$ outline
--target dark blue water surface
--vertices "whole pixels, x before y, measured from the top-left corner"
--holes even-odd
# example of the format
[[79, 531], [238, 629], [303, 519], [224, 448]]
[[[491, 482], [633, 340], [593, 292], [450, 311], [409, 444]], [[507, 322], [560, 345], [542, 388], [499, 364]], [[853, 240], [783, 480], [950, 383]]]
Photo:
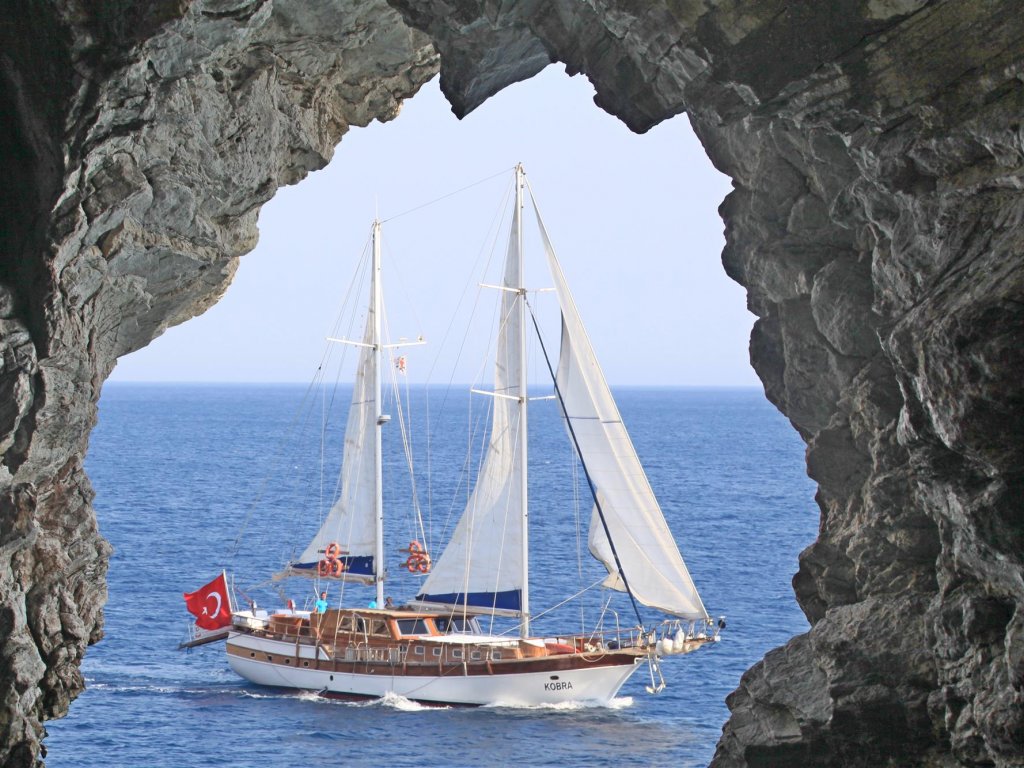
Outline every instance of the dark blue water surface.
[[[756, 390], [617, 389], [620, 410], [709, 612], [729, 618], [722, 642], [691, 655], [664, 660], [667, 688], [656, 697], [646, 694], [646, 667], [637, 672], [612, 705], [551, 708], [428, 709], [406, 701], [346, 703], [259, 688], [232, 675], [218, 644], [186, 652], [175, 650], [189, 620], [181, 596], [227, 569], [237, 586], [266, 606], [287, 595], [302, 603], [314, 592], [312, 582], [268, 585], [267, 578], [317, 530], [317, 510], [333, 492], [336, 468], [321, 480], [319, 455], [338, 456], [348, 392], [333, 395], [340, 414], [329, 421], [323, 447], [317, 436], [332, 394], [289, 385], [170, 385], [106, 384], [87, 460], [101, 531], [113, 545], [104, 640], [88, 651], [83, 666], [88, 687], [65, 719], [48, 724], [48, 766], [203, 766], [378, 765], [382, 766], [585, 765], [701, 766], [709, 761], [728, 713], [724, 701], [748, 666], [807, 626], [789, 587], [798, 554], [816, 535], [817, 512], [803, 464], [803, 445], [784, 418]], [[600, 572], [587, 554], [577, 557], [577, 527], [569, 449], [554, 404], [539, 401], [531, 407], [531, 593], [535, 614], [595, 581]], [[409, 410], [417, 486], [429, 544], [444, 542], [465, 499], [466, 445], [479, 443], [482, 407], [462, 391], [433, 389], [413, 391]], [[419, 580], [401, 569], [399, 549], [418, 537], [395, 410], [385, 444], [390, 579], [386, 590], [399, 601], [415, 594]], [[594, 591], [534, 624], [537, 632], [573, 631], [594, 618], [602, 595]], [[354, 605], [369, 599], [369, 589], [349, 586], [345, 599]], [[623, 624], [634, 624], [628, 602], [612, 602]], [[589, 504], [579, 514], [589, 520]]]

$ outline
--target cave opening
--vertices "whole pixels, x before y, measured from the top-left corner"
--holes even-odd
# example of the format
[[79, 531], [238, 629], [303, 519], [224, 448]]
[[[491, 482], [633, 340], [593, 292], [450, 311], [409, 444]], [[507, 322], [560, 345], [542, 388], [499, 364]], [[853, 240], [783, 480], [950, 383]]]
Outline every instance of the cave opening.
[[[717, 509], [702, 510], [712, 532], [717, 512], [724, 514], [725, 557], [695, 557], [707, 572], [696, 579], [710, 584], [709, 611], [728, 614], [740, 637], [680, 676], [674, 703], [692, 693], [687, 677], [716, 676], [702, 695], [713, 701], [708, 721], [684, 725], [664, 746], [670, 754], [690, 754], [676, 742], [697, 742], [694, 755], [707, 762], [727, 715], [723, 697], [735, 687], [741, 673], [767, 651], [807, 628], [789, 586], [799, 551], [813, 539], [818, 515], [803, 465], [803, 445], [784, 418], [765, 401], [746, 355], [752, 317], [745, 309], [743, 290], [721, 270], [722, 224], [716, 209], [729, 190], [729, 180], [714, 170], [682, 115], [638, 136], [593, 106], [590, 84], [551, 68], [530, 80], [503, 90], [460, 122], [453, 118], [434, 80], [404, 106], [400, 120], [349, 130], [328, 167], [279, 192], [260, 213], [260, 244], [242, 260], [227, 295], [202, 315], [172, 328], [144, 348], [121, 359], [107, 383], [87, 466], [97, 491], [95, 506], [101, 530], [124, 556], [112, 558], [105, 641], [89, 650], [82, 669], [90, 685], [65, 719], [48, 724], [51, 763], [92, 748], [84, 734], [133, 690], [164, 687], [177, 661], [171, 648], [152, 649], [161, 671], [111, 676], [108, 669], [123, 652], [136, 601], [125, 574], [146, 561], [174, 562], [182, 540], [181, 520], [204, 514], [232, 514], [230, 479], [239, 457], [227, 455], [219, 467], [196, 466], [184, 451], [163, 467], [182, 487], [174, 499], [160, 498], [167, 475], [150, 487], [143, 471], [129, 486], [110, 475], [113, 450], [138, 456], [154, 451], [153, 434], [172, 429], [171, 441], [184, 446], [198, 439], [182, 427], [202, 422], [216, 432], [219, 412], [232, 397], [225, 388], [212, 409], [187, 410], [183, 424], [151, 420], [151, 398], [166, 405], [177, 397], [161, 384], [293, 382], [313, 364], [347, 273], [376, 209], [385, 218], [524, 161], [561, 252], [589, 254], [575, 264], [577, 298], [584, 307], [601, 308], [611, 287], [644, 297], [625, 316], [647, 330], [621, 345], [623, 314], [597, 311], [589, 323], [614, 386], [687, 387], [758, 398], [762, 406], [749, 424], [708, 425], [708, 439], [723, 438], [748, 452], [728, 468], [701, 461], [699, 473], [744, 473]], [[459, 217], [448, 208], [444, 221], [404, 251], [428, 264], [445, 257], [443, 228]], [[142, 560], [131, 519], [140, 508], [155, 510], [164, 504], [167, 512], [163, 529], [145, 531], [151, 547]], [[161, 588], [172, 612], [193, 573]], [[156, 743], [171, 728], [155, 716], [146, 723], [154, 735], [125, 736]], [[762, 498], [791, 515], [777, 526], [764, 514]], [[200, 546], [212, 564], [228, 543], [210, 540]], [[784, 456], [785, 478], [758, 475]], [[104, 431], [138, 418], [128, 433]], [[477, 202], [456, 196], [451, 204], [477, 208]], [[744, 562], [728, 555], [739, 549], [752, 553]], [[108, 410], [109, 393], [124, 393]], [[664, 443], [652, 442], [651, 452], [665, 452]], [[429, 276], [419, 282], [430, 293]]]
[[[123, 3], [17, 2], [0, 23], [0, 106], [10, 135], [0, 140], [9, 189], [0, 195], [0, 318], [3, 322], [1, 514], [5, 551], [2, 659], [6, 731], [0, 762], [14, 766], [49, 761], [197, 764], [201, 746], [216, 765], [228, 754], [252, 754], [253, 734], [242, 744], [199, 742], [196, 732], [233, 736], [250, 708], [201, 675], [181, 686], [182, 669], [199, 671], [203, 657], [171, 658], [167, 643], [146, 634], [118, 657], [117, 639], [181, 597], [181, 540], [220, 552], [208, 521], [233, 513], [231, 479], [245, 450], [228, 440], [213, 463], [194, 456], [219, 419], [214, 411], [143, 413], [129, 401], [118, 426], [108, 397], [95, 432], [99, 393], [118, 358], [214, 304], [256, 239], [257, 212], [276, 190], [325, 165], [346, 126], [395, 116], [398, 105], [438, 72], [460, 115], [554, 60], [593, 79], [605, 108], [639, 131], [686, 110], [715, 164], [733, 177], [735, 189], [720, 209], [729, 235], [722, 259], [757, 317], [749, 349], [768, 397], [803, 435], [821, 517], [818, 541], [803, 551], [794, 591], [814, 626], [752, 665], [730, 699], [731, 714], [713, 764], [1016, 764], [1022, 743], [1020, 523], [1021, 211], [1022, 22], [1017, 4], [902, 1], [840, 4], [499, 3], [386, 0], [301, 3], [290, 0], [168, 0], [121, 14]], [[792, 571], [791, 550], [775, 527], [754, 542], [789, 470], [764, 478], [745, 423], [744, 466], [715, 467], [737, 482], [725, 507], [742, 528], [743, 553], [718, 553], [714, 585], [740, 573], [754, 607], [795, 606], [784, 578], [776, 594], [758, 559], [774, 549]], [[724, 713], [717, 702], [746, 664], [727, 643], [713, 659], [729, 669], [729, 686], [709, 685], [706, 669], [687, 667], [701, 700], [662, 697], [654, 724], [639, 707], [613, 717], [644, 725], [627, 762], [664, 762], [665, 745], [714, 742]], [[587, 762], [551, 747], [592, 741], [607, 746], [608, 720], [544, 715], [558, 730], [540, 746], [553, 764]], [[80, 659], [103, 635], [108, 567], [112, 575], [106, 641], [91, 649], [84, 672], [91, 687], [72, 719], [55, 723], [47, 757], [44, 723], [63, 716], [84, 686]], [[316, 708], [315, 742], [336, 753], [337, 710]], [[380, 711], [344, 710], [364, 744], [380, 732]], [[283, 327], [290, 319], [273, 293], [261, 307]], [[285, 716], [287, 745], [311, 726]], [[710, 713], [697, 732], [674, 711]], [[802, 448], [784, 419], [773, 412], [783, 442]], [[123, 480], [115, 488], [96, 459], [105, 455]], [[258, 354], [278, 357], [288, 345], [269, 338]], [[528, 732], [504, 730], [503, 739], [528, 747]], [[465, 753], [434, 753], [438, 761], [466, 763]], [[165, 344], [201, 323], [182, 326], [157, 341]], [[83, 464], [88, 447], [99, 505]], [[748, 635], [729, 605], [736, 641]], [[791, 507], [812, 516], [806, 492]], [[497, 728], [483, 727], [468, 736], [486, 741]], [[167, 490], [139, 481], [162, 474]], [[97, 510], [116, 553], [97, 531]], [[592, 762], [616, 762], [607, 750]]]

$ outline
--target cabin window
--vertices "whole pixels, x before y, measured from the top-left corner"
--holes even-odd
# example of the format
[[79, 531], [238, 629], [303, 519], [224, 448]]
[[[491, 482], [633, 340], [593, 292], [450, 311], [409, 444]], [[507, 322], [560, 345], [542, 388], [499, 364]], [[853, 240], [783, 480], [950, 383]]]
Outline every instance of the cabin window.
[[502, 657], [502, 653], [499, 651], [493, 651], [492, 650], [491, 655], [492, 660], [500, 660]]
[[452, 650], [452, 654], [453, 658], [459, 659], [463, 658], [464, 653], [462, 649], [457, 648]]
[[309, 663], [308, 661], [304, 661], [303, 664], [304, 667], [309, 667]]
[[443, 633], [457, 633], [480, 634], [481, 630], [478, 621], [476, 617], [448, 617], [435, 619], [438, 630]]
[[477, 661], [481, 659], [481, 652], [479, 651], [472, 651], [471, 654], [471, 660]]
[[434, 647], [432, 650], [433, 656], [438, 657], [441, 655], [441, 648], [439, 647]]
[[416, 646], [414, 650], [415, 655], [420, 655], [420, 656], [424, 655], [424, 648], [421, 646]]
[[426, 635], [430, 634], [425, 621], [422, 619], [413, 619], [398, 619], [397, 624], [401, 635]]

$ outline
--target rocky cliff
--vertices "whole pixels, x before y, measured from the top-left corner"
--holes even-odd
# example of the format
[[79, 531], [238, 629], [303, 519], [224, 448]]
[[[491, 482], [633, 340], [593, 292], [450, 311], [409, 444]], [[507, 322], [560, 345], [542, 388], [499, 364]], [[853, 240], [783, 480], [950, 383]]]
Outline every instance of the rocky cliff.
[[685, 111], [716, 166], [735, 180], [721, 210], [726, 226], [725, 269], [743, 285], [757, 319], [750, 356], [769, 396], [804, 437], [822, 514], [819, 539], [803, 553], [793, 587], [813, 627], [748, 671], [728, 701], [732, 714], [715, 755], [715, 765], [1019, 765], [1024, 751], [1024, 412], [1020, 383], [1024, 374], [1024, 16], [1014, 1], [841, 0], [835, 3], [582, 0], [323, 0], [156, 0], [95, 3], [84, 0], [14, 0], [0, 24], [0, 166], [8, 172], [0, 191], [0, 453], [0, 535], [2, 758], [9, 765], [31, 765], [41, 750], [42, 721], [62, 715], [82, 685], [78, 665], [86, 645], [100, 638], [107, 546], [98, 535], [81, 464], [100, 386], [117, 358], [215, 302], [256, 237], [255, 214], [275, 190], [325, 163], [349, 125], [395, 117], [401, 101], [441, 68], [443, 89], [459, 115], [555, 60], [595, 83], [597, 104], [638, 132]]

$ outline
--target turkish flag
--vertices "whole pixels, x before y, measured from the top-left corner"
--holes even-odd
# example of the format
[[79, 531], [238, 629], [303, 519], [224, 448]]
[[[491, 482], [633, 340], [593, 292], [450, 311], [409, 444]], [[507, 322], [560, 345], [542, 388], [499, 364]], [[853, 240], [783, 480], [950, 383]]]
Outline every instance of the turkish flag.
[[197, 617], [195, 623], [199, 627], [210, 631], [231, 625], [231, 612], [227, 586], [225, 577], [223, 573], [200, 589], [190, 593], [184, 593], [184, 597], [188, 611]]

